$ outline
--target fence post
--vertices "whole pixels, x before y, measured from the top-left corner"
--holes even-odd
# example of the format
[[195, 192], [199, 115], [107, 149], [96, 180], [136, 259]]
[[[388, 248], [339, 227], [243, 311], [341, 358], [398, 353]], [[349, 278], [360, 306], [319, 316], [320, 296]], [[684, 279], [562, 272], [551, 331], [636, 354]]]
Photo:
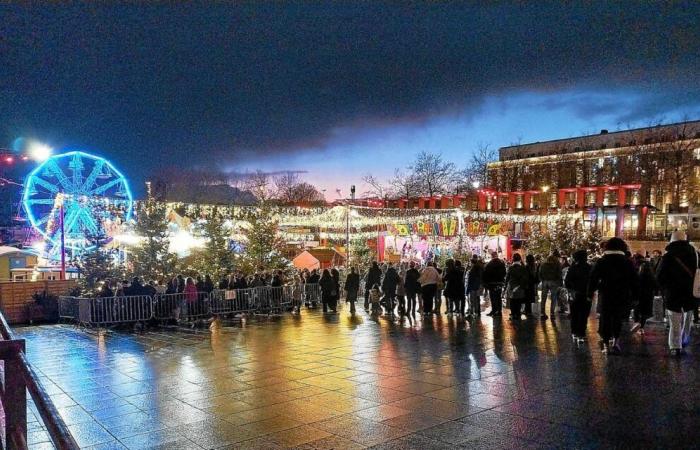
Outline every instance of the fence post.
[[10, 352], [4, 350], [5, 357], [5, 380], [3, 405], [5, 409], [7, 447], [9, 450], [26, 448], [27, 442], [27, 403], [26, 386], [21, 365], [21, 360], [18, 353], [25, 351], [25, 340], [14, 340], [12, 341], [3, 341], [13, 347]]

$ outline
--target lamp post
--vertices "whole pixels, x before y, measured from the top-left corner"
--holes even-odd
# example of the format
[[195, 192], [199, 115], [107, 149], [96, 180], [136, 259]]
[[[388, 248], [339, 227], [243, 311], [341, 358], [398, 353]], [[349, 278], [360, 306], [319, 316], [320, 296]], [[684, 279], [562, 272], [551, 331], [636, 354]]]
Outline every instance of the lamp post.
[[64, 223], [65, 215], [63, 201], [61, 201], [59, 212], [60, 216], [61, 243], [61, 280], [65, 280], [66, 278], [65, 241], [65, 230]]
[[350, 191], [351, 195], [350, 201], [346, 200], [346, 208], [345, 212], [346, 216], [346, 237], [345, 241], [346, 245], [346, 265], [349, 266], [350, 262], [350, 243], [349, 239], [350, 219], [350, 205], [352, 201], [354, 204], [355, 194], [355, 185], [351, 185]]

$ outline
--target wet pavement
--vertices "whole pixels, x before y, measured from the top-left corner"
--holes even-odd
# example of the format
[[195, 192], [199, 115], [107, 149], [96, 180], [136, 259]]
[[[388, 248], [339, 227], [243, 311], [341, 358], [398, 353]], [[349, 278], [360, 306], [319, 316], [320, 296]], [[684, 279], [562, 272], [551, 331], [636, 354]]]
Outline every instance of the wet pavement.
[[[141, 334], [88, 332], [66, 325], [16, 328], [18, 336], [27, 339], [28, 354], [73, 434], [83, 448], [107, 449], [128, 448], [196, 449], [200, 448], [263, 449], [350, 449], [371, 447], [384, 449], [499, 448], [689, 448], [698, 446], [697, 433], [700, 428], [700, 351], [694, 344], [681, 360], [667, 356], [663, 325], [651, 325], [645, 337], [626, 335], [624, 356], [605, 356], [598, 352], [594, 318], [589, 325], [589, 341], [581, 347], [571, 343], [568, 319], [561, 317], [554, 321], [527, 320], [516, 325], [486, 317], [471, 323], [442, 316], [417, 321], [372, 319], [362, 312], [353, 319], [346, 310], [326, 317], [318, 311], [303, 311], [301, 317], [290, 316], [216, 330], [155, 330]], [[32, 448], [51, 448], [47, 435], [32, 412], [29, 437]]]

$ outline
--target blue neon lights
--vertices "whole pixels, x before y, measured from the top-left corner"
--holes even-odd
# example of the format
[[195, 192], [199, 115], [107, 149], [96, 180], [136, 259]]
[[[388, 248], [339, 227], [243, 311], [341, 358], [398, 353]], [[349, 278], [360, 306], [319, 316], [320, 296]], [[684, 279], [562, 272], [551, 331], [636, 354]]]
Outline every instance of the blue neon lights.
[[85, 236], [105, 231], [105, 225], [121, 220], [129, 220], [132, 214], [133, 198], [128, 182], [121, 172], [105, 159], [79, 151], [71, 151], [53, 156], [34, 169], [27, 177], [23, 194], [22, 202], [31, 226], [56, 246], [60, 244], [60, 201], [63, 199], [65, 243], [67, 248], [80, 251], [90, 247]]

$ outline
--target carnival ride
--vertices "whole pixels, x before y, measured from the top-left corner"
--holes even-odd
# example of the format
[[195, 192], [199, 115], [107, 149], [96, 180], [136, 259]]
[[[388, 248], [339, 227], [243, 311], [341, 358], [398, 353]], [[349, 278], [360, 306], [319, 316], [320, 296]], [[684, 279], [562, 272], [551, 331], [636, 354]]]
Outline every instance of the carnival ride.
[[74, 254], [82, 252], [94, 246], [96, 236], [105, 239], [109, 234], [109, 229], [130, 219], [132, 212], [133, 198], [126, 178], [106, 159], [79, 151], [73, 151], [52, 156], [37, 167], [28, 175], [24, 185], [22, 201], [27, 217], [33, 228], [45, 238], [45, 254], [54, 260], [61, 248], [68, 249]]

